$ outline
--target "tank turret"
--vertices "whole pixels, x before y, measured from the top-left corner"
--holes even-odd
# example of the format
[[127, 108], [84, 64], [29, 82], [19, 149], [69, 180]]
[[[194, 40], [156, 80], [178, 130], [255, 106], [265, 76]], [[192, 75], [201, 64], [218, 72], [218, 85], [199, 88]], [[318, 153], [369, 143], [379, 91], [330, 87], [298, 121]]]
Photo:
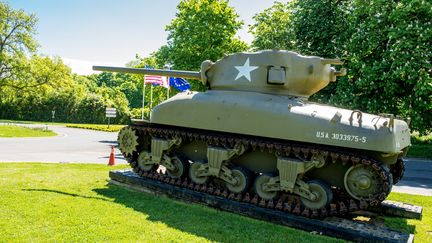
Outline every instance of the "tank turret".
[[199, 79], [204, 85], [208, 85], [213, 90], [228, 90], [260, 92], [264, 93], [304, 97], [308, 97], [327, 86], [329, 82], [336, 81], [336, 77], [345, 75], [345, 69], [338, 71], [330, 65], [341, 65], [344, 63], [337, 59], [327, 59], [311, 56], [303, 56], [291, 51], [270, 50], [251, 53], [238, 53], [229, 55], [214, 63], [210, 61], [203, 61], [200, 72], [188, 71], [165, 70], [138, 68], [128, 68], [112, 67], [94, 66], [93, 69], [99, 71], [108, 71], [141, 74], [169, 76], [173, 76], [194, 79]]

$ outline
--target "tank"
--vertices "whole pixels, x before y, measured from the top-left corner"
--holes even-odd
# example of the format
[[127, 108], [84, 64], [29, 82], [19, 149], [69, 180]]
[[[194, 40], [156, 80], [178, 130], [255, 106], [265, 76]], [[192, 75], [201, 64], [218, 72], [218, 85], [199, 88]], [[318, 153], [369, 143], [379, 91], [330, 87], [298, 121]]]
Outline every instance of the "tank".
[[181, 77], [200, 80], [209, 89], [204, 92], [191, 91], [179, 93], [155, 107], [151, 112], [150, 120], [133, 120], [131, 124], [120, 131], [118, 137], [119, 148], [132, 167], [140, 176], [164, 167], [168, 176], [174, 179], [182, 178], [197, 185], [210, 186], [216, 184], [225, 188], [230, 194], [237, 195], [243, 194], [267, 201], [282, 201], [289, 197], [297, 198], [305, 209], [322, 210], [343, 200], [353, 201], [374, 205], [384, 200], [391, 191], [391, 187], [401, 179], [405, 168], [403, 159], [410, 145], [410, 132], [408, 123], [389, 114], [377, 115], [320, 104], [308, 101], [309, 97], [347, 73], [345, 69], [337, 70], [334, 65], [343, 65], [341, 60], [299, 55], [294, 52], [279, 50], [268, 50], [251, 53], [238, 53], [226, 56], [215, 62], [203, 61], [200, 72], [95, 66], [93, 70]]

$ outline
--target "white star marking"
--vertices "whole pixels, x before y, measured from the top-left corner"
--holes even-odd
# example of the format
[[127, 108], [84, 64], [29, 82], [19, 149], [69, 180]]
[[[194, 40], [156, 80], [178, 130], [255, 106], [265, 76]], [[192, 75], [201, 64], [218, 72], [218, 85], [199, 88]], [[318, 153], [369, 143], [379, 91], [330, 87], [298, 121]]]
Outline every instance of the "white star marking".
[[251, 82], [251, 78], [250, 75], [251, 71], [252, 71], [258, 68], [258, 66], [250, 66], [249, 62], [249, 58], [248, 57], [243, 66], [235, 66], [235, 68], [240, 72], [236, 75], [238, 76], [234, 79], [236, 80], [244, 76], [249, 82]]

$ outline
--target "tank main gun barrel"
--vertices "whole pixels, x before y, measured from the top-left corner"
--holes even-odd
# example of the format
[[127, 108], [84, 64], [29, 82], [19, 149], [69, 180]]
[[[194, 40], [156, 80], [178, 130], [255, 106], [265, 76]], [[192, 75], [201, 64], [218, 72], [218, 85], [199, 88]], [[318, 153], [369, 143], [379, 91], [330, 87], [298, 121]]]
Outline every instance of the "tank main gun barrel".
[[123, 73], [136, 74], [153, 75], [168, 76], [185, 78], [201, 80], [201, 73], [196, 71], [192, 71], [172, 70], [150, 69], [142, 68], [135, 68], [121, 67], [99, 66], [93, 66], [93, 70], [97, 71], [116, 72]]

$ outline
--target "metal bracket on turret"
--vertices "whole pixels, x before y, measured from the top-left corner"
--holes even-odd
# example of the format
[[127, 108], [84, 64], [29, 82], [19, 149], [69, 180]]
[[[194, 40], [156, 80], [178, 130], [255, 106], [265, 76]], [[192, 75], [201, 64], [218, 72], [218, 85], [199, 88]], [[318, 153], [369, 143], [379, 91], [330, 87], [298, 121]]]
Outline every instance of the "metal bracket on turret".
[[153, 138], [151, 142], [151, 157], [152, 163], [156, 164], [160, 164], [164, 165], [167, 169], [175, 169], [174, 165], [171, 163], [171, 159], [169, 157], [163, 153], [176, 145], [180, 145], [182, 141], [181, 138], [166, 139], [154, 138]]

